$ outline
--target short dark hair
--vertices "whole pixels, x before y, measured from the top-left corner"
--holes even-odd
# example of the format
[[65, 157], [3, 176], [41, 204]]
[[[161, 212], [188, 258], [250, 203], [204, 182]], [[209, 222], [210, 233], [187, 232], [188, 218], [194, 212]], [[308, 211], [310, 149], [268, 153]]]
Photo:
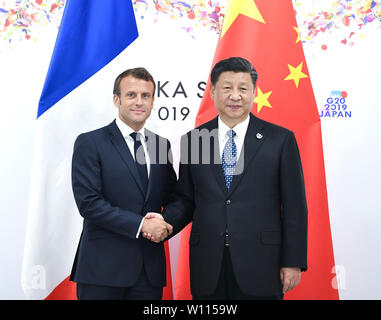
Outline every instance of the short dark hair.
[[258, 76], [257, 72], [250, 62], [248, 60], [241, 57], [231, 57], [227, 59], [221, 60], [215, 64], [211, 72], [211, 83], [214, 87], [218, 80], [221, 73], [228, 71], [237, 72], [245, 72], [250, 74], [254, 87], [255, 89]]
[[131, 75], [135, 78], [147, 81], [151, 81], [154, 85], [154, 89], [153, 94], [155, 93], [156, 85], [152, 75], [144, 68], [143, 67], [139, 67], [137, 68], [129, 69], [123, 72], [117, 76], [114, 83], [113, 94], [114, 94], [120, 97], [120, 83], [122, 79], [126, 77]]

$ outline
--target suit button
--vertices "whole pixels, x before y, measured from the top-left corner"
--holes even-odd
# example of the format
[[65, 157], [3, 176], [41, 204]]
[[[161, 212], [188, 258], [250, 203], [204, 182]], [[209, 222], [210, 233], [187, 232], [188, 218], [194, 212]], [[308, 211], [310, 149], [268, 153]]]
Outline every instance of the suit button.
[[226, 200], [225, 204], [226, 202], [226, 205], [230, 205], [231, 204], [231, 200]]

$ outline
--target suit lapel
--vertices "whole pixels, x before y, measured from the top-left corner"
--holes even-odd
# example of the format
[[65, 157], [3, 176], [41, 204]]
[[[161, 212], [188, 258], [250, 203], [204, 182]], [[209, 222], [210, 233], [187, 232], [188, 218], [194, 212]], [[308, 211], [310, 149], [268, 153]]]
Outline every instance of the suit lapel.
[[266, 136], [264, 133], [264, 128], [261, 122], [255, 116], [250, 113], [250, 120], [247, 131], [245, 137], [244, 143], [238, 161], [236, 169], [236, 175], [234, 175], [228, 194], [229, 195], [232, 193], [239, 183], [245, 173], [247, 167], [252, 160], [255, 156], [259, 148], [265, 140]]
[[117, 126], [115, 120], [109, 125], [109, 129], [111, 141], [114, 146], [125, 163], [130, 172], [139, 188], [140, 191], [144, 194], [140, 179], [136, 167], [135, 162], [132, 156], [125, 140]]
[[[221, 160], [221, 156], [219, 148], [219, 144], [218, 123], [218, 117], [205, 124], [205, 128], [211, 132], [217, 128], [217, 134], [213, 136], [214, 138], [210, 138], [210, 163], [211, 163], [210, 167], [217, 182], [226, 195], [228, 190], [227, 190], [223, 173]], [[200, 156], [202, 153], [202, 148], [200, 145]], [[200, 163], [202, 163], [202, 159], [200, 159]]]
[[211, 154], [218, 162], [213, 165], [212, 166], [212, 170], [214, 170], [215, 176], [217, 181], [221, 188], [224, 192], [227, 195], [228, 191], [226, 187], [225, 178], [223, 172], [222, 165], [221, 161], [222, 157], [220, 153], [219, 146], [219, 136], [218, 134], [216, 140], [212, 140], [211, 145]]

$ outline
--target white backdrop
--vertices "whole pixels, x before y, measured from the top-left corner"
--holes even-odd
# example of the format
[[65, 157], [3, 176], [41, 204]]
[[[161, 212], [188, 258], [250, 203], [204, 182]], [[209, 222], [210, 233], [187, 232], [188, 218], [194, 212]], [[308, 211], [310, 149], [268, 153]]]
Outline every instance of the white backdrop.
[[[381, 72], [380, 54], [381, 24], [380, 5], [371, 1], [310, 1], [294, 1], [301, 35], [319, 112], [322, 112], [322, 129], [331, 226], [340, 299], [381, 299], [379, 271], [381, 246], [379, 231], [381, 227], [381, 219], [378, 214], [381, 206], [377, 200], [380, 189], [381, 172], [378, 159], [381, 155], [380, 132], [377, 121], [381, 115], [379, 104], [381, 97], [378, 76]], [[50, 14], [50, 21], [40, 17], [24, 22], [29, 26], [23, 28], [10, 25], [0, 30], [0, 149], [0, 215], [1, 219], [0, 230], [0, 299], [24, 299], [20, 281], [25, 235], [35, 124], [38, 103], [53, 48], [63, 7], [58, 6]], [[139, 32], [139, 37], [129, 49], [128, 53], [120, 55], [115, 62], [115, 66], [122, 64], [126, 67], [145, 66], [161, 84], [162, 90], [157, 93], [155, 107], [148, 125], [158, 133], [169, 138], [176, 150], [180, 135], [193, 127], [203, 88], [202, 81], [206, 82], [218, 37], [218, 25], [211, 19], [206, 19], [201, 12], [210, 9], [204, 1], [183, 1], [194, 6], [194, 18], [186, 14], [186, 6], [179, 4], [177, 10], [166, 11], [148, 2], [134, 1]], [[97, 119], [101, 126], [113, 118], [116, 111], [112, 103], [112, 92], [113, 80], [121, 70], [115, 67], [112, 74], [98, 73], [90, 80], [104, 82], [104, 92], [96, 94], [110, 110], [105, 119]], [[0, 1], [0, 26], [5, 26], [11, 8], [25, 9], [26, 1]], [[173, 272], [175, 268], [178, 239], [173, 239], [170, 244]], [[223, 13], [226, 1], [213, 1], [213, 8], [220, 6]], [[52, 4], [61, 2], [45, 1], [49, 10]], [[184, 121], [181, 111], [185, 114], [189, 108], [189, 114]]]

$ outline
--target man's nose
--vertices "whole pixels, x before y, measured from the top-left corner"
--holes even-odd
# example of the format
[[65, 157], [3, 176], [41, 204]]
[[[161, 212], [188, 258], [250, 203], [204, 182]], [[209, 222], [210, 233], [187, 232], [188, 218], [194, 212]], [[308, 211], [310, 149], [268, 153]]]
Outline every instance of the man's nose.
[[136, 105], [142, 106], [141, 105], [143, 104], [143, 100], [142, 96], [138, 94], [136, 98]]
[[241, 98], [241, 97], [240, 93], [238, 89], [233, 89], [231, 93], [230, 98], [232, 100], [240, 100]]

